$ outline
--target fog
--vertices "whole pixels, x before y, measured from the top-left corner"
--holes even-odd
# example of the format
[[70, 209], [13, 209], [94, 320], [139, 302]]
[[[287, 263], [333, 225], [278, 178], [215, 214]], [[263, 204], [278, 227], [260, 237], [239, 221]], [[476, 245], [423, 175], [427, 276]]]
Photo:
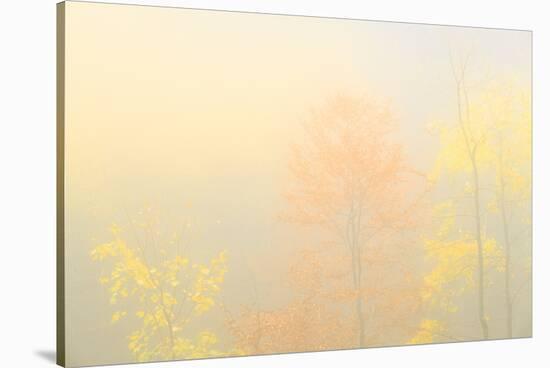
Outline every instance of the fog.
[[[68, 2], [66, 15], [65, 232], [67, 365], [91, 365], [148, 360], [179, 359], [519, 337], [531, 336], [531, 178], [530, 134], [531, 36], [529, 32], [379, 22]], [[195, 311], [176, 328], [163, 329], [178, 321], [170, 306], [146, 305], [141, 298], [167, 281], [162, 265], [179, 255], [190, 262], [176, 277], [193, 279], [188, 287], [209, 300], [201, 304], [173, 285], [176, 304]], [[216, 267], [208, 264], [225, 250], [224, 268], [198, 292], [199, 264], [209, 268], [203, 274], [216, 274]], [[167, 313], [148, 325], [136, 313]], [[92, 251], [106, 242], [114, 248], [95, 258]], [[143, 331], [139, 346], [129, 347], [134, 331]], [[136, 275], [141, 266], [148, 269], [145, 288]], [[341, 238], [340, 225], [354, 229]], [[138, 259], [130, 258], [122, 249], [130, 249]], [[122, 278], [112, 276], [119, 263]], [[151, 269], [163, 273], [155, 282]], [[113, 293], [119, 293], [117, 303], [110, 303]], [[208, 341], [205, 330], [217, 337]]]

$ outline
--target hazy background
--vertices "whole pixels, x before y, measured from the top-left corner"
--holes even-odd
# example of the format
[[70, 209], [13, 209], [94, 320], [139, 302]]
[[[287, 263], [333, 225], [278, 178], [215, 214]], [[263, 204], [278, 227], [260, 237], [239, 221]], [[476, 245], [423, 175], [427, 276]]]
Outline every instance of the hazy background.
[[510, 73], [528, 85], [530, 81], [530, 34], [523, 32], [313, 18], [78, 3], [74, 2], [67, 7], [66, 162], [67, 351], [69, 363], [96, 364], [131, 360], [125, 338], [130, 331], [110, 324], [111, 306], [98, 280], [100, 267], [90, 261], [89, 252], [94, 246], [111, 238], [108, 229], [115, 222], [124, 229], [131, 219], [150, 206], [167, 233], [181, 226], [190, 226], [189, 253], [205, 261], [223, 249], [228, 249], [228, 276], [223, 292], [225, 304], [235, 307], [250, 302], [250, 264], [263, 257], [273, 260], [262, 265], [259, 280], [265, 304], [276, 306], [289, 298], [276, 259], [283, 259], [303, 235], [276, 219], [284, 205], [280, 195], [287, 176], [289, 145], [302, 139], [301, 122], [307, 118], [309, 109], [323, 104], [327, 98], [339, 92], [374, 95], [389, 100], [399, 122], [399, 136], [415, 166], [426, 171], [432, 166], [438, 142], [427, 132], [426, 125], [435, 118], [450, 118], [456, 115], [450, 56], [472, 51], [477, 78]]

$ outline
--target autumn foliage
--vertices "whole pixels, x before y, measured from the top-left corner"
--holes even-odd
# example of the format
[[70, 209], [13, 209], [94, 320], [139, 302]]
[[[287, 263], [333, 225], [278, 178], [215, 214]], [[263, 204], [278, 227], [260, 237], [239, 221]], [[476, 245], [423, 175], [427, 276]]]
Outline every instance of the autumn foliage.
[[110, 262], [111, 272], [101, 276], [100, 281], [107, 289], [110, 295], [110, 303], [113, 307], [122, 306], [127, 307], [113, 312], [112, 323], [117, 323], [123, 318], [135, 318], [139, 320], [140, 328], [130, 333], [128, 340], [128, 348], [135, 356], [137, 361], [146, 361], [170, 359], [196, 358], [222, 355], [222, 352], [216, 349], [218, 339], [215, 333], [207, 330], [201, 331], [195, 336], [189, 336], [187, 330], [190, 323], [206, 313], [214, 307], [216, 297], [219, 292], [227, 270], [225, 251], [219, 254], [206, 265], [191, 262], [187, 257], [178, 254], [171, 258], [165, 257], [160, 261], [153, 264], [147, 258], [140, 247], [130, 247], [123, 237], [120, 228], [113, 226], [112, 231], [113, 240], [95, 247], [91, 253], [92, 259], [99, 262]]
[[[254, 258], [258, 270], [268, 263], [283, 262], [277, 286], [285, 291], [277, 303], [264, 303], [256, 288], [261, 284], [262, 272], [250, 275], [254, 290], [243, 284], [241, 292], [255, 295], [255, 303], [238, 303], [222, 295], [228, 264], [226, 252], [214, 254], [208, 263], [195, 262], [177, 248], [149, 246], [160, 254], [153, 256], [138, 243], [132, 243], [120, 228], [112, 227], [112, 240], [95, 246], [90, 257], [105, 266], [100, 281], [108, 292], [113, 324], [130, 317], [138, 321], [139, 328], [128, 332], [128, 348], [138, 361], [197, 358], [217, 356], [311, 351], [405, 344], [415, 344], [497, 337], [514, 337], [520, 315], [517, 308], [527, 308], [517, 296], [529, 296], [530, 274], [531, 125], [529, 94], [511, 82], [490, 83], [472, 92], [466, 82], [466, 68], [455, 69], [457, 118], [431, 124], [427, 132], [438, 145], [436, 156], [429, 159], [431, 168], [425, 174], [412, 165], [406, 145], [400, 142], [399, 125], [388, 104], [369, 96], [335, 95], [309, 114], [303, 125], [303, 135], [297, 137], [289, 152], [287, 178], [281, 192], [284, 208], [275, 221], [297, 235], [289, 253], [280, 259]], [[225, 330], [206, 329], [209, 312], [223, 316]]]

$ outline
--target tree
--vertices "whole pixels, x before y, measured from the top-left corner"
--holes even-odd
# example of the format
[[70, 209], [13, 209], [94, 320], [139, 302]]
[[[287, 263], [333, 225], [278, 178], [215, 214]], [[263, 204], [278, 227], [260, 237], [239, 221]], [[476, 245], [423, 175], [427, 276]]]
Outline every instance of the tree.
[[[343, 313], [342, 306], [334, 301], [338, 299], [336, 294], [341, 291], [341, 268], [338, 260], [331, 258], [321, 250], [309, 247], [305, 247], [296, 252], [294, 261], [290, 262], [289, 269], [285, 279], [293, 295], [290, 301], [279, 307], [263, 308], [258, 302], [253, 306], [246, 306], [235, 314], [227, 310], [227, 325], [235, 341], [236, 348], [249, 354], [267, 354], [304, 351], [314, 351], [349, 348], [349, 344], [352, 340], [350, 319]], [[253, 277], [254, 291], [257, 283]]]
[[[472, 291], [477, 292], [476, 276], [478, 269], [478, 248], [476, 236], [467, 227], [475, 217], [458, 212], [456, 208], [462, 208], [458, 200], [448, 200], [434, 205], [433, 214], [435, 229], [434, 234], [425, 239], [426, 256], [433, 267], [424, 278], [424, 288], [421, 296], [430, 310], [435, 310], [435, 314], [443, 312], [443, 319], [427, 319], [422, 322], [417, 335], [409, 343], [415, 343], [419, 340], [425, 343], [436, 341], [459, 341], [463, 338], [454, 334], [445, 322], [449, 315], [458, 312], [457, 301]], [[495, 239], [483, 235], [483, 258], [484, 282], [489, 282], [488, 277], [490, 271], [503, 272], [503, 261], [502, 252]], [[474, 339], [477, 337], [469, 335], [466, 339]], [[430, 336], [429, 341], [425, 336]]]
[[406, 165], [401, 145], [391, 142], [394, 129], [394, 120], [388, 106], [373, 99], [339, 95], [329, 100], [324, 108], [312, 111], [311, 117], [305, 124], [306, 139], [302, 144], [293, 146], [289, 169], [292, 183], [285, 195], [290, 208], [284, 219], [296, 224], [316, 227], [327, 231], [333, 244], [347, 249], [353, 287], [354, 311], [358, 328], [356, 346], [363, 347], [366, 343], [365, 301], [374, 297], [367, 293], [366, 281], [370, 270], [366, 261], [376, 253], [384, 255], [385, 247], [392, 252], [397, 243], [398, 255], [394, 260], [403, 258], [405, 248], [413, 243], [410, 239], [401, 242], [391, 236], [413, 226], [413, 215], [418, 208], [417, 198], [412, 194], [421, 187], [421, 177]]
[[477, 262], [478, 302], [478, 316], [483, 336], [486, 340], [489, 336], [489, 329], [485, 310], [484, 253], [484, 246], [481, 231], [482, 226], [481, 221], [480, 176], [480, 165], [484, 162], [483, 152], [486, 147], [486, 136], [484, 131], [479, 129], [472, 124], [469, 96], [465, 78], [466, 70], [466, 62], [456, 70], [453, 65], [453, 71], [456, 87], [458, 122], [459, 131], [462, 138], [462, 146], [467, 158], [464, 168], [471, 172], [473, 199], [475, 215], [475, 239], [477, 247]]
[[223, 353], [215, 349], [218, 338], [212, 331], [204, 330], [194, 337], [187, 337], [186, 330], [191, 321], [208, 312], [214, 306], [227, 269], [225, 252], [221, 252], [206, 265], [192, 262], [184, 255], [176, 254], [170, 258], [165, 248], [155, 242], [155, 247], [148, 247], [148, 251], [157, 251], [158, 261], [153, 264], [146, 259], [144, 246], [130, 247], [124, 238], [120, 227], [115, 226], [111, 229], [113, 240], [96, 246], [91, 252], [91, 258], [96, 261], [109, 263], [111, 271], [100, 278], [100, 282], [108, 289], [111, 305], [125, 305], [127, 309], [117, 310], [112, 315], [111, 323], [117, 323], [123, 318], [131, 316], [139, 321], [141, 327], [128, 336], [128, 348], [135, 356], [137, 361], [195, 358], [217, 356]]
[[[528, 219], [530, 215], [524, 209], [530, 200], [530, 127], [529, 96], [521, 88], [508, 82], [493, 81], [474, 91], [469, 88], [466, 79], [467, 61], [453, 70], [455, 79], [457, 106], [457, 119], [450, 124], [435, 126], [440, 142], [440, 148], [432, 180], [444, 199], [434, 207], [435, 233], [426, 240], [427, 254], [436, 265], [426, 280], [425, 299], [440, 306], [446, 312], [457, 311], [453, 301], [468, 291], [475, 291], [477, 298], [477, 317], [483, 339], [490, 338], [489, 317], [486, 293], [489, 286], [498, 282], [494, 274], [490, 280], [485, 279], [495, 272], [504, 274], [506, 321], [506, 336], [512, 337], [513, 299], [511, 282], [512, 268], [511, 256], [513, 249], [520, 250], [520, 245], [513, 246], [511, 240], [512, 227], [517, 232], [521, 217]], [[453, 193], [456, 187], [461, 192]], [[491, 218], [493, 213], [499, 218]]]
[[[492, 82], [481, 95], [480, 115], [484, 118], [483, 124], [488, 131], [489, 141], [493, 152], [495, 189], [493, 193], [493, 202], [489, 209], [500, 217], [501, 238], [504, 245], [504, 261], [506, 320], [506, 337], [513, 337], [513, 326], [514, 314], [513, 307], [516, 291], [512, 285], [515, 272], [512, 263], [513, 255], [517, 258], [521, 256], [519, 252], [520, 244], [523, 240], [518, 235], [524, 234], [530, 240], [530, 233], [531, 167], [531, 120], [530, 93], [513, 81]], [[526, 267], [520, 274], [528, 274], [523, 276], [530, 282], [530, 267]]]

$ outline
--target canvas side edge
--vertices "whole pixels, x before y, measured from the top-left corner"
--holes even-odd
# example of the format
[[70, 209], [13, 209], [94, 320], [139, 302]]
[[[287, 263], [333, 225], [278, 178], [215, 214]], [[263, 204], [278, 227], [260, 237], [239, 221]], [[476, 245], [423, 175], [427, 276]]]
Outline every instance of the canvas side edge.
[[56, 363], [61, 366], [65, 366], [66, 362], [65, 339], [65, 255], [64, 249], [65, 245], [65, 199], [65, 166], [65, 60], [65, 2], [56, 4]]

